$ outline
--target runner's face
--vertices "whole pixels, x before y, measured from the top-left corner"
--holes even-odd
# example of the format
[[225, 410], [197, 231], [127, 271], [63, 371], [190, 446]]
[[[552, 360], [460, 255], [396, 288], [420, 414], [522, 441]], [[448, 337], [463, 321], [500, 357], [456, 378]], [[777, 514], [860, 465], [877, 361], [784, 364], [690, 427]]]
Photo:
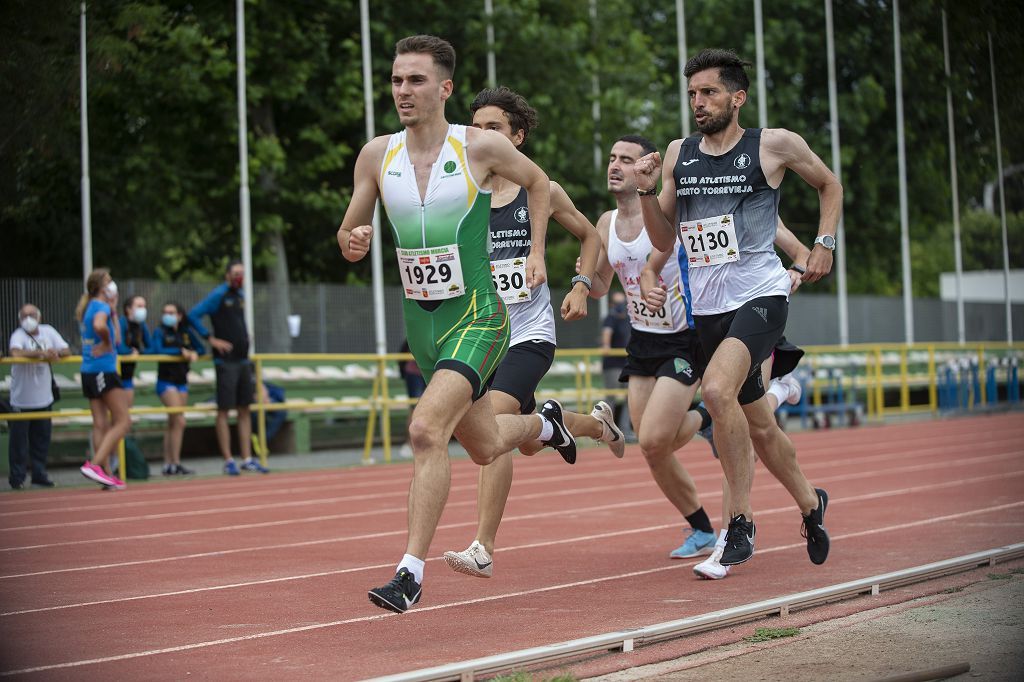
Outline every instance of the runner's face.
[[407, 128], [436, 117], [440, 111], [443, 117], [443, 103], [451, 94], [453, 85], [451, 79], [442, 79], [430, 54], [408, 53], [396, 56], [392, 70], [392, 93], [400, 121]]
[[643, 148], [634, 142], [617, 141], [613, 146], [610, 153], [607, 168], [607, 181], [608, 189], [612, 194], [635, 192], [636, 188], [635, 176], [633, 168], [634, 162], [644, 155]]
[[719, 70], [715, 68], [699, 72], [690, 77], [688, 84], [688, 91], [690, 106], [694, 113], [697, 130], [706, 135], [712, 135], [726, 129], [734, 121], [743, 98], [742, 91], [731, 93], [719, 77]]
[[483, 130], [493, 130], [500, 133], [507, 138], [518, 148], [523, 142], [523, 131], [521, 130], [513, 134], [511, 124], [505, 111], [499, 107], [492, 105], [479, 108], [473, 115], [473, 127]]

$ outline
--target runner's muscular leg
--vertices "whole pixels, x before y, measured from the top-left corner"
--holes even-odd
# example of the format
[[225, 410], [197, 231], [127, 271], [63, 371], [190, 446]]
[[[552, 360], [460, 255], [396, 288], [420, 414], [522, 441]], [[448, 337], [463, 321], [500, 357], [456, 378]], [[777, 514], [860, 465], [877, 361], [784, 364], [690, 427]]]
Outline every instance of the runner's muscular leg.
[[415, 410], [409, 428], [410, 443], [414, 454], [414, 474], [409, 494], [408, 511], [409, 536], [406, 553], [425, 560], [437, 525], [447, 499], [450, 485], [450, 468], [448, 444], [456, 424], [472, 406], [472, 386], [467, 379], [455, 371], [442, 369], [435, 372]]
[[[478, 487], [478, 528], [476, 538], [489, 553], [493, 554], [496, 535], [505, 507], [512, 483], [513, 473], [513, 459], [512, 452], [505, 452], [490, 463], [480, 467]], [[495, 414], [520, 414], [520, 405], [518, 399], [502, 391], [492, 390], [489, 394]]]
[[702, 393], [705, 405], [713, 419], [715, 444], [721, 458], [721, 464], [730, 488], [731, 503], [729, 513], [730, 518], [739, 514], [745, 515], [748, 520], [752, 519], [749, 496], [753, 478], [753, 470], [749, 460], [750, 444], [750, 433], [746, 418], [738, 402], [739, 390], [747, 378], [750, 365], [750, 353], [744, 344], [736, 338], [730, 337], [724, 340], [715, 352], [704, 374]]
[[766, 397], [763, 396], [758, 400], [743, 406], [743, 411], [749, 424], [751, 438], [754, 448], [767, 469], [787, 490], [796, 502], [802, 513], [806, 514], [817, 507], [818, 503], [817, 495], [797, 463], [795, 449], [791, 441], [779, 427]]
[[[665, 496], [683, 516], [692, 514], [701, 506], [693, 480], [675, 454], [674, 441], [680, 426], [686, 416], [696, 390], [696, 385], [687, 386], [669, 377], [660, 377], [656, 381], [646, 403], [639, 430], [639, 443], [652, 475]], [[630, 386], [634, 385], [631, 377]]]

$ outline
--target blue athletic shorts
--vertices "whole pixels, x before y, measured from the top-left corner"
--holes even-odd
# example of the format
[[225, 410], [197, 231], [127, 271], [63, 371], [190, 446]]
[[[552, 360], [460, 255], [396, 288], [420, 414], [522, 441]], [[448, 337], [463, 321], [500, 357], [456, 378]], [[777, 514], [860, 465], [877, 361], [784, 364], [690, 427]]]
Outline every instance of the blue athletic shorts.
[[156, 392], [158, 396], [162, 396], [163, 393], [170, 389], [174, 389], [180, 393], [187, 394], [188, 392], [188, 383], [176, 384], [162, 380], [158, 380], [156, 386]]

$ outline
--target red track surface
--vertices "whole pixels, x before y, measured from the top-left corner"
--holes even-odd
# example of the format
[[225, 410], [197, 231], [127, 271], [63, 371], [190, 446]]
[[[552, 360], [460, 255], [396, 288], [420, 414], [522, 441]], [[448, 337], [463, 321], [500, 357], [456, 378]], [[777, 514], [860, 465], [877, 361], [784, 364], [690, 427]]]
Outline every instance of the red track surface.
[[[601, 450], [586, 451], [572, 468], [555, 455], [516, 459], [516, 480], [499, 537], [494, 579], [482, 580], [453, 573], [437, 558], [447, 549], [463, 549], [474, 536], [477, 468], [467, 460], [453, 463], [451, 496], [427, 562], [424, 601], [406, 615], [387, 614], [368, 603], [366, 590], [388, 581], [404, 549], [409, 465], [131, 486], [121, 494], [85, 489], [0, 497], [0, 674], [20, 673], [41, 678], [119, 679], [204, 677], [213, 679], [298, 678], [357, 679], [405, 671], [670, 620], [912, 566], [1024, 540], [1024, 418], [1019, 414], [796, 434], [793, 438], [806, 475], [831, 495], [826, 522], [832, 536], [832, 554], [824, 567], [810, 565], [800, 533], [800, 518], [786, 492], [763, 469], [758, 472], [753, 497], [758, 534], [756, 556], [721, 582], [698, 581], [690, 570], [695, 561], [669, 561], [666, 553], [681, 542], [680, 519], [656, 489], [637, 446], [620, 462]], [[701, 440], [680, 451], [713, 518], [720, 512], [720, 469]]]

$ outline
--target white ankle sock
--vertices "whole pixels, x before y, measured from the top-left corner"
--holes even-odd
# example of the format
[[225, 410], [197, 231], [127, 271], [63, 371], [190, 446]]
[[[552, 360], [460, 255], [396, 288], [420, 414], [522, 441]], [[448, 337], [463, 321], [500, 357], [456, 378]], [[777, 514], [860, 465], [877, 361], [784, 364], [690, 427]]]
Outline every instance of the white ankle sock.
[[780, 406], [789, 398], [790, 392], [790, 387], [786, 384], [776, 379], [771, 381], [767, 393], [774, 395], [777, 399]]
[[539, 414], [537, 415], [541, 420], [542, 424], [540, 433], [537, 440], [543, 441], [547, 441], [551, 439], [553, 435], [553, 426], [549, 420], [544, 416]]
[[718, 538], [716, 542], [716, 547], [725, 547], [726, 541], [727, 529], [721, 529]]
[[409, 554], [405, 554], [397, 567], [396, 572], [404, 567], [413, 575], [417, 583], [422, 584], [423, 580], [424, 567], [425, 561]]

